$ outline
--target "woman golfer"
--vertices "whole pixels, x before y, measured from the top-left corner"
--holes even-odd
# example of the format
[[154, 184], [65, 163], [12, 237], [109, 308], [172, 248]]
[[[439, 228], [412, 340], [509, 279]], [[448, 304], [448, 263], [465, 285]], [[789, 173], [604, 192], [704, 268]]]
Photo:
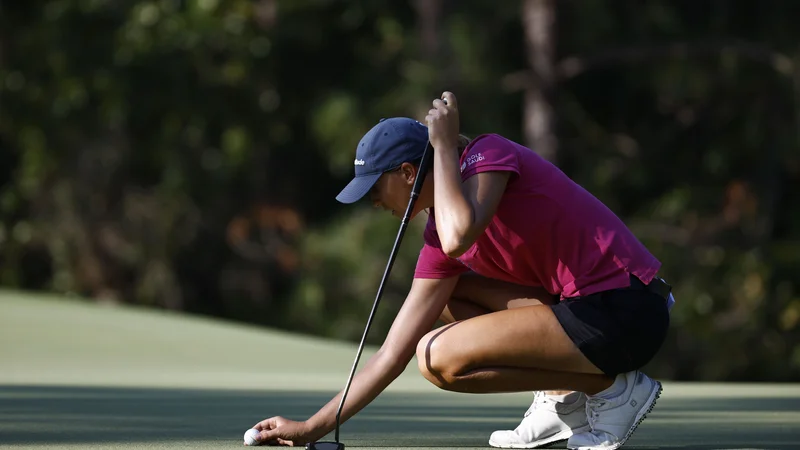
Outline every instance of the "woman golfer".
[[[376, 398], [401, 373], [416, 353], [421, 375], [441, 389], [467, 393], [489, 393], [535, 391], [534, 400], [517, 429], [494, 431], [488, 442], [498, 448], [531, 448], [566, 439], [569, 449], [614, 449], [622, 446], [655, 403], [663, 387], [638, 370], [657, 354], [669, 327], [669, 309], [674, 301], [668, 284], [656, 276], [661, 264], [605, 205], [532, 150], [495, 134], [480, 135], [470, 142], [459, 134], [459, 106], [453, 93], [447, 92], [434, 102], [426, 118], [427, 126], [407, 117], [382, 120], [363, 137], [356, 150], [355, 177], [336, 198], [348, 204], [367, 196], [374, 205], [402, 218], [428, 138], [434, 150], [432, 171], [427, 176], [411, 217], [428, 208], [429, 215], [411, 289], [382, 346], [354, 378], [340, 418], [343, 423]], [[275, 416], [256, 424], [262, 444], [299, 445], [318, 440], [333, 430], [341, 393], [303, 423]], [[431, 331], [439, 318], [448, 324]]]

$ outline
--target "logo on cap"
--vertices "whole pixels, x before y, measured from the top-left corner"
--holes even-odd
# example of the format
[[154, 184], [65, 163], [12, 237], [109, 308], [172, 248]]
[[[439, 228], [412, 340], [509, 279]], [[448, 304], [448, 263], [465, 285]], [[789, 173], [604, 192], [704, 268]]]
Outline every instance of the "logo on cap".
[[354, 162], [355, 165], [358, 166], [360, 165], [361, 166], [365, 165], [365, 161], [362, 159], [355, 159]]

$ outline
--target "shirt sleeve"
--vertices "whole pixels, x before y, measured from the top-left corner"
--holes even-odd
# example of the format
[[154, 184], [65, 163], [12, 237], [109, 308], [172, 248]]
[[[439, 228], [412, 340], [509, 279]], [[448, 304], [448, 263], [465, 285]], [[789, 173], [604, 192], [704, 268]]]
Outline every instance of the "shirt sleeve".
[[517, 150], [512, 143], [493, 134], [488, 134], [476, 137], [465, 150], [460, 159], [460, 166], [462, 181], [467, 179], [477, 173], [489, 171], [510, 171], [517, 175], [520, 173], [520, 165]]
[[446, 255], [443, 251], [436, 230], [433, 211], [432, 208], [430, 214], [424, 233], [424, 244], [421, 250], [418, 258], [414, 276], [416, 278], [424, 278], [441, 279], [456, 276], [468, 271], [469, 269], [457, 260]]

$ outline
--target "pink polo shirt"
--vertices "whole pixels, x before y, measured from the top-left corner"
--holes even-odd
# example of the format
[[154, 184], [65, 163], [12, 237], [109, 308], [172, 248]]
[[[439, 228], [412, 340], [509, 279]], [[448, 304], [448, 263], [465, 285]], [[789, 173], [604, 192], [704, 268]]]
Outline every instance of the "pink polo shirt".
[[456, 259], [448, 257], [442, 250], [437, 233], [434, 215], [431, 210], [424, 234], [424, 245], [420, 253], [415, 271], [415, 278], [447, 278], [471, 270], [482, 276], [528, 286], [542, 286], [550, 293], [564, 298], [588, 295], [596, 292], [630, 285], [629, 273], [648, 284], [662, 265], [640, 242], [615, 214], [591, 194], [567, 177], [561, 170], [526, 147], [495, 134], [489, 134], [476, 137], [460, 158], [462, 180], [483, 171], [507, 171], [512, 173], [497, 211], [485, 231], [463, 255]]

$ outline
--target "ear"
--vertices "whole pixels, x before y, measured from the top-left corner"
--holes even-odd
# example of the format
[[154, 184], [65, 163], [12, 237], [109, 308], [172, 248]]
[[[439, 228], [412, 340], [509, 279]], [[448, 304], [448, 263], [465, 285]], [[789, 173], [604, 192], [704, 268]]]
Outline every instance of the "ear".
[[401, 175], [406, 183], [410, 185], [413, 185], [415, 181], [418, 172], [416, 167], [410, 163], [406, 162], [401, 165], [400, 170]]

